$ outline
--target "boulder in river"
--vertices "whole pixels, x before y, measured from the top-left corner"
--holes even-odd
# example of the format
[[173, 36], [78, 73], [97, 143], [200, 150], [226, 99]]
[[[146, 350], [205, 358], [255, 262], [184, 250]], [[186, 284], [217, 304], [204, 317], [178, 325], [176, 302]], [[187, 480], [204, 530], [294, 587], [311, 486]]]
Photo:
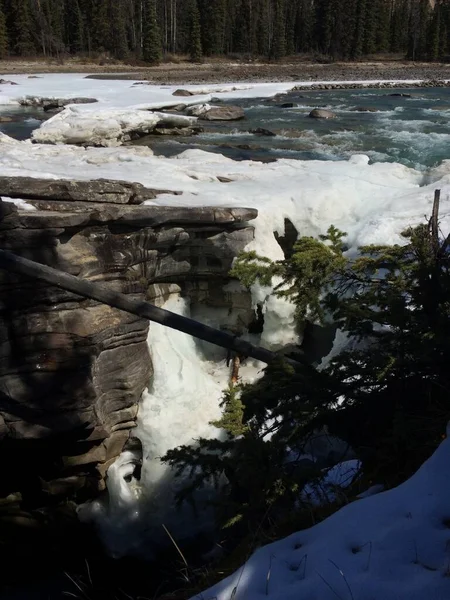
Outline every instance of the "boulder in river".
[[284, 109], [290, 108], [294, 108], [298, 105], [297, 104], [292, 102], [288, 102], [280, 105], [279, 106]]
[[370, 107], [358, 106], [353, 108], [350, 110], [357, 112], [370, 112], [374, 113], [375, 112], [379, 112], [379, 109], [378, 109], [374, 107]]
[[62, 109], [66, 106], [72, 104], [82, 104], [97, 103], [98, 100], [94, 98], [79, 97], [69, 98], [53, 98], [34, 96], [27, 96], [18, 101], [23, 106], [28, 106], [42, 108], [47, 111]]
[[198, 118], [210, 121], [228, 121], [239, 120], [245, 118], [245, 114], [243, 109], [238, 106], [230, 106], [213, 107]]
[[412, 97], [411, 94], [403, 93], [392, 93], [387, 95], [387, 96], [392, 97], [399, 97], [410, 98]]
[[160, 127], [156, 127], [151, 133], [156, 135], [173, 136], [187, 136], [196, 135], [203, 132], [203, 128], [199, 127], [184, 127], [176, 128]]
[[315, 108], [317, 109], [313, 109], [309, 114], [309, 117], [317, 119], [329, 119], [334, 118], [337, 116], [332, 111], [325, 109]]
[[1, 84], [17, 85], [19, 84], [10, 80], [0, 79], [0, 84]]
[[186, 97], [195, 95], [193, 93], [187, 90], [183, 89], [178, 89], [174, 91], [172, 95], [175, 96]]
[[249, 132], [252, 134], [262, 136], [268, 136], [272, 137], [276, 136], [276, 133], [264, 128], [259, 127], [255, 129], [251, 129]]
[[190, 106], [186, 108], [186, 113], [190, 116], [200, 117], [204, 114], [211, 110], [212, 106], [206, 103], [202, 103], [204, 104], [198, 104]]

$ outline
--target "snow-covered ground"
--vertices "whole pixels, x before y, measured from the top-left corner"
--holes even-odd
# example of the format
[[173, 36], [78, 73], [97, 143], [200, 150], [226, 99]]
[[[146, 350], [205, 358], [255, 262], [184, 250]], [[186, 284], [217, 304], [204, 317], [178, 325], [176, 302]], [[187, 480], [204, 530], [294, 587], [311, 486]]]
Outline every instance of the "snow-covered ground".
[[[85, 74], [45, 74], [31, 77], [24, 75], [8, 75], [3, 77], [19, 85], [3, 85], [0, 94], [0, 104], [16, 104], [20, 99], [28, 96], [33, 97], [58, 98], [65, 99], [79, 97], [96, 98], [103, 109], [119, 109], [128, 108], [133, 109], [148, 108], [159, 109], [172, 105], [206, 102], [216, 95], [222, 99], [268, 97], [291, 90], [295, 85], [310, 86], [322, 84], [364, 84], [368, 86], [381, 83], [381, 80], [353, 81], [292, 81], [284, 83], [260, 83], [250, 84], [232, 83], [220, 85], [203, 85], [169, 86], [137, 84], [138, 80], [120, 80], [87, 79]], [[174, 97], [172, 92], [181, 87], [197, 95], [193, 97]], [[87, 105], [86, 111], [98, 112], [99, 106]], [[404, 80], [401, 84], [420, 83], [420, 80]], [[396, 83], [396, 80], [382, 80], [386, 83]]]
[[266, 598], [273, 600], [396, 600], [449, 600], [450, 590], [450, 439], [446, 439], [434, 454], [413, 477], [397, 488], [351, 503], [318, 525], [261, 548], [234, 574], [195, 598], [207, 600], [255, 600]]

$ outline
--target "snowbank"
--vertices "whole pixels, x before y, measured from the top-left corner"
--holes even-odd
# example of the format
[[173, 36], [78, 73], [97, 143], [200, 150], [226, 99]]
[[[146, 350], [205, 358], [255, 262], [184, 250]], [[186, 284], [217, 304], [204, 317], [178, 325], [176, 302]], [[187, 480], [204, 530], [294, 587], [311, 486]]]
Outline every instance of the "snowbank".
[[[255, 207], [260, 213], [255, 223], [256, 231], [252, 249], [275, 259], [282, 258], [282, 251], [272, 232], [284, 233], [284, 218], [290, 219], [300, 235], [314, 235], [325, 232], [331, 223], [348, 233], [348, 241], [351, 248], [370, 243], [401, 243], [400, 233], [406, 226], [421, 223], [425, 215], [430, 215], [435, 188], [441, 188], [441, 226], [443, 231], [450, 230], [450, 161], [445, 161], [438, 167], [423, 173], [396, 163], [370, 163], [366, 156], [358, 155], [347, 161], [304, 161], [283, 159], [269, 164], [248, 161], [236, 162], [222, 156], [198, 150], [188, 150], [173, 158], [155, 157], [148, 148], [81, 148], [69, 146], [53, 146], [20, 142], [3, 144], [0, 156], [0, 174], [21, 176], [77, 178], [81, 179], [106, 178], [136, 181], [154, 188], [179, 190], [184, 193], [179, 196], [162, 195], [149, 203], [153, 205]], [[221, 183], [222, 178], [230, 179], [230, 183]]]
[[118, 146], [124, 141], [129, 140], [131, 133], [146, 134], [152, 131], [158, 124], [162, 124], [166, 127], [188, 127], [198, 120], [194, 117], [141, 110], [126, 110], [106, 109], [88, 112], [81, 110], [79, 105], [73, 105], [45, 122], [32, 133], [32, 140], [41, 143], [66, 144], [77, 144], [81, 143], [105, 147]]
[[266, 596], [272, 600], [296, 600], [303, 598], [310, 600], [403, 600], [447, 600], [450, 596], [450, 561], [449, 548], [450, 526], [450, 440], [446, 439], [432, 456], [412, 478], [397, 488], [365, 499], [355, 501], [313, 528], [296, 533], [287, 538], [261, 548], [233, 575], [196, 597], [220, 600], [255, 600]]

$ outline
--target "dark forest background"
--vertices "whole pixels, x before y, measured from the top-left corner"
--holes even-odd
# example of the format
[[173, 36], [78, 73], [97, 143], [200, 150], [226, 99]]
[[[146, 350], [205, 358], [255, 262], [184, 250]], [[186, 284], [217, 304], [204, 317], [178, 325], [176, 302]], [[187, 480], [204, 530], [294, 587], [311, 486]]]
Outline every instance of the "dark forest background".
[[444, 60], [450, 53], [450, 0], [0, 0], [0, 58], [19, 56], [65, 57], [82, 54], [93, 56], [103, 53], [116, 60], [136, 60], [154, 63], [169, 55], [187, 55], [195, 61], [207, 56], [265, 57], [274, 60], [297, 54], [306, 54], [319, 58], [354, 60], [376, 54], [399, 53], [410, 60]]

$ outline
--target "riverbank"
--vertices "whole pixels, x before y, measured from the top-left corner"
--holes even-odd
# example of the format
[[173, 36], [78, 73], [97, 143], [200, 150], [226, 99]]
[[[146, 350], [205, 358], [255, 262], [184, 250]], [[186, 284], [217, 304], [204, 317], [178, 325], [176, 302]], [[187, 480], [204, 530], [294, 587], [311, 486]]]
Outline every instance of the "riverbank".
[[162, 85], [195, 84], [212, 84], [230, 81], [242, 83], [296, 81], [326, 81], [403, 80], [441, 80], [450, 79], [450, 63], [418, 63], [403, 61], [339, 62], [328, 64], [313, 62], [295, 61], [276, 63], [249, 62], [249, 63], [220, 60], [212, 60], [198, 65], [185, 61], [163, 63], [156, 66], [135, 66], [123, 63], [98, 62], [76, 59], [72, 59], [59, 63], [52, 61], [34, 61], [16, 60], [0, 61], [0, 75], [50, 73], [86, 73], [95, 78], [143, 80]]

